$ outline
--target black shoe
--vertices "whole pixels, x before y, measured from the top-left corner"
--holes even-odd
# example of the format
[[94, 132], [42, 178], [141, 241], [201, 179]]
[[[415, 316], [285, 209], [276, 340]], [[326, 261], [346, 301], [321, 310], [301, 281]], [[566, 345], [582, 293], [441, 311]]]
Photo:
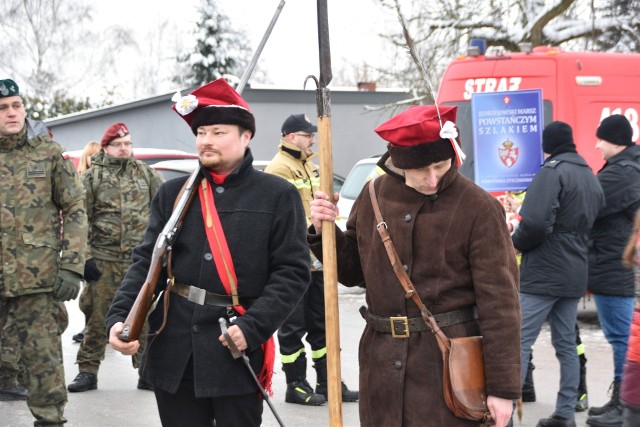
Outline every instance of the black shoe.
[[146, 381], [141, 377], [140, 377], [138, 381], [137, 388], [138, 389], [142, 390], [146, 390], [153, 391], [154, 389], [153, 385], [150, 383]]
[[623, 416], [622, 407], [619, 405], [614, 406], [608, 411], [600, 415], [591, 416], [587, 419], [586, 424], [593, 427], [621, 427], [623, 422]]
[[0, 401], [23, 401], [27, 399], [27, 391], [25, 387], [20, 384], [4, 389], [0, 389]]
[[[342, 402], [354, 402], [358, 401], [359, 397], [359, 391], [352, 391], [348, 389], [344, 382], [342, 382]], [[315, 393], [319, 394], [324, 396], [325, 400], [328, 400], [328, 394], [327, 383], [317, 383]]]
[[594, 416], [601, 415], [609, 411], [613, 407], [618, 405], [619, 393], [619, 389], [620, 381], [616, 382], [615, 379], [610, 385], [608, 394], [611, 396], [611, 399], [601, 407], [593, 407], [589, 408], [588, 413], [589, 416]]
[[291, 383], [287, 384], [286, 396], [285, 397], [285, 402], [290, 403], [295, 403], [304, 405], [317, 406], [323, 404], [326, 400], [324, 396], [320, 394], [316, 394], [306, 380], [295, 381]]
[[97, 375], [92, 373], [84, 372], [80, 372], [73, 381], [73, 382], [69, 384], [67, 388], [69, 392], [82, 392], [97, 389]]
[[560, 417], [556, 415], [552, 415], [551, 417], [547, 418], [543, 418], [538, 421], [537, 427], [576, 427], [575, 420], [566, 418]]
[[72, 340], [77, 343], [81, 343], [83, 341], [84, 335], [84, 331], [81, 332], [76, 334], [72, 336]]

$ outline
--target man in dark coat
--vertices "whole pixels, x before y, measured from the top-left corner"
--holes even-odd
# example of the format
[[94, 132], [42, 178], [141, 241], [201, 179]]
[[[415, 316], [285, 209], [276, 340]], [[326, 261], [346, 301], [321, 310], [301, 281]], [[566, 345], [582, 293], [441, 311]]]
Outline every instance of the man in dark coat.
[[[542, 146], [545, 157], [544, 164], [530, 184], [520, 213], [522, 220], [512, 239], [515, 248], [523, 253], [520, 271], [522, 322], [521, 360], [529, 360], [531, 348], [538, 336], [543, 323], [548, 319], [551, 328], [552, 340], [560, 366], [560, 389], [557, 395], [556, 408], [551, 417], [539, 420], [538, 427], [560, 427], [575, 426], [575, 408], [577, 400], [580, 365], [576, 349], [575, 330], [578, 302], [586, 291], [588, 260], [588, 234], [599, 210], [604, 203], [603, 192], [596, 178], [584, 159], [577, 154], [570, 125], [557, 121], [551, 123], [544, 129]], [[527, 371], [525, 363], [521, 372], [523, 382]]]
[[[439, 111], [433, 105], [412, 107], [381, 125], [375, 132], [389, 142], [388, 151], [377, 164], [388, 173], [375, 180], [375, 189], [383, 218], [405, 269], [426, 306], [441, 322], [440, 327], [448, 337], [483, 335], [487, 404], [496, 426], [503, 427], [512, 415], [512, 400], [520, 396], [520, 340], [517, 268], [503, 209], [499, 201], [457, 172], [462, 153], [458, 145], [455, 124], [456, 107], [439, 106]], [[434, 335], [426, 328], [416, 304], [407, 298], [394, 272], [379, 234], [367, 185], [354, 203], [345, 233], [336, 228], [338, 279], [346, 286], [366, 285], [367, 324], [360, 342], [360, 422], [362, 426], [407, 427], [477, 426], [478, 422], [455, 417], [444, 402], [442, 357]], [[316, 192], [311, 206], [312, 226], [308, 239], [315, 254], [321, 257], [321, 221], [335, 221], [336, 209], [323, 192]], [[391, 333], [391, 317], [412, 326]]]
[[640, 207], [640, 147], [632, 142], [633, 129], [626, 116], [617, 114], [604, 118], [596, 131], [597, 141], [596, 146], [606, 162], [596, 175], [605, 193], [606, 205], [599, 212], [591, 233], [592, 245], [590, 251], [588, 289], [593, 293], [603, 333], [612, 347], [614, 363], [614, 377], [611, 389], [611, 400], [603, 406], [590, 408], [587, 424], [595, 427], [618, 425], [622, 425], [622, 409], [618, 397], [618, 393], [627, 351], [628, 336], [634, 308], [634, 271], [622, 263], [622, 255], [629, 236], [632, 232], [632, 227], [635, 214]]
[[[199, 187], [171, 250], [170, 268], [163, 268], [157, 289], [168, 293], [149, 316], [149, 331], [157, 331], [165, 320], [167, 326], [155, 337], [149, 339], [141, 368], [143, 378], [154, 386], [162, 426], [260, 426], [262, 417], [262, 398], [246, 366], [240, 360], [232, 357], [218, 321], [221, 317], [231, 322], [227, 332], [239, 351], [245, 351], [256, 374], [265, 388], [269, 389], [275, 354], [273, 335], [303, 295], [310, 281], [308, 247], [305, 240], [306, 218], [296, 187], [280, 178], [254, 170], [248, 145], [255, 132], [255, 122], [247, 104], [222, 78], [193, 91], [190, 95], [178, 99], [175, 108], [193, 130], [200, 159]], [[143, 243], [134, 250], [133, 263], [115, 297], [106, 321], [112, 346], [125, 354], [135, 354], [139, 342], [125, 343], [118, 338], [125, 319], [145, 279], [156, 240], [171, 215], [176, 198], [187, 178], [177, 178], [162, 185], [152, 203], [150, 220]], [[189, 295], [203, 295], [201, 301]]]

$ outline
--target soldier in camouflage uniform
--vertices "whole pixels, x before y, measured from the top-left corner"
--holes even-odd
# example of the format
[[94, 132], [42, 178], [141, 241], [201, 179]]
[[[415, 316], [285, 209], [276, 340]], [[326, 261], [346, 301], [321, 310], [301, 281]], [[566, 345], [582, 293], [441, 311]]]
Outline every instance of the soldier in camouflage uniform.
[[[105, 347], [108, 341], [105, 328], [105, 318], [114, 295], [131, 263], [131, 254], [134, 247], [142, 243], [150, 212], [150, 202], [163, 181], [157, 172], [144, 163], [134, 159], [131, 138], [127, 126], [123, 123], [115, 123], [106, 130], [101, 142], [101, 151], [92, 157], [92, 165], [82, 177], [86, 192], [89, 225], [89, 245], [85, 270], [86, 284], [80, 296], [80, 308], [85, 315], [86, 324], [84, 337], [80, 345], [76, 362], [79, 366], [79, 374], [68, 387], [69, 392], [80, 392], [97, 389], [97, 374], [105, 353]], [[150, 389], [142, 379], [137, 388]], [[134, 367], [138, 367], [139, 361], [134, 356]]]
[[[78, 297], [85, 258], [87, 223], [84, 190], [73, 165], [66, 155], [63, 148], [46, 134], [36, 134], [26, 121], [26, 114], [18, 86], [10, 79], [0, 80], [0, 179], [0, 290], [0, 358], [7, 364], [18, 363], [23, 371], [28, 393], [27, 403], [36, 420], [34, 425], [61, 425], [66, 422], [63, 413], [67, 399], [62, 354], [61, 335], [68, 325], [68, 316], [63, 302]], [[16, 385], [3, 383], [7, 378], [0, 378], [0, 389]], [[64, 222], [64, 235], [62, 231], [61, 218]], [[8, 379], [15, 382], [15, 374]]]

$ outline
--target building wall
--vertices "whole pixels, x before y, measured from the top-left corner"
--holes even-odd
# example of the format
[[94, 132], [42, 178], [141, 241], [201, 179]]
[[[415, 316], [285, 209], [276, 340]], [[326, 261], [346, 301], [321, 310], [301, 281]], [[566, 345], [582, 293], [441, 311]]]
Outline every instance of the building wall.
[[[171, 108], [173, 94], [165, 94], [155, 97], [82, 113], [78, 113], [46, 121], [56, 140], [69, 150], [82, 149], [89, 140], [100, 140], [107, 127], [116, 122], [125, 122], [129, 128], [136, 147], [167, 148], [195, 152], [195, 138], [188, 126]], [[334, 173], [346, 176], [353, 164], [360, 159], [385, 152], [387, 144], [372, 130], [397, 112], [392, 108], [371, 112], [365, 112], [365, 106], [378, 106], [389, 104], [409, 98], [409, 93], [405, 91], [366, 92], [336, 90], [331, 92], [332, 149]], [[314, 90], [253, 89], [247, 86], [242, 95], [249, 104], [256, 119], [256, 134], [250, 144], [255, 159], [268, 160], [275, 154], [280, 137], [281, 123], [291, 114], [306, 113], [314, 124], [317, 120], [317, 114]]]

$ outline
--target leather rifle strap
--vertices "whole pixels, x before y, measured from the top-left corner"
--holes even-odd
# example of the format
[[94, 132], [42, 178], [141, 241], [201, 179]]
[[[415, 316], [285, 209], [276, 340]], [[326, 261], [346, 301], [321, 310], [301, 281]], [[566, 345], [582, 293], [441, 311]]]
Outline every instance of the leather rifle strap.
[[436, 335], [439, 346], [442, 352], [451, 347], [449, 340], [441, 330], [432, 314], [426, 307], [402, 265], [394, 245], [388, 232], [388, 227], [382, 216], [375, 192], [374, 180], [370, 180], [369, 185], [369, 193], [377, 224], [376, 228], [384, 245], [392, 266], [393, 270], [405, 292], [405, 299], [411, 298], [419, 308], [423, 319], [430, 328], [432, 332]]
[[[167, 275], [169, 279], [164, 291], [163, 299], [164, 303], [163, 312], [163, 321], [158, 330], [151, 334], [152, 335], [156, 336], [163, 331], [166, 326], [170, 299], [170, 289], [174, 282], [174, 277], [172, 271], [172, 248], [170, 245], [166, 257], [166, 261]], [[174, 202], [172, 213], [176, 207], [186, 187], [189, 180], [187, 178]], [[193, 200], [192, 196], [187, 202], [187, 203], [183, 209], [188, 210]]]

